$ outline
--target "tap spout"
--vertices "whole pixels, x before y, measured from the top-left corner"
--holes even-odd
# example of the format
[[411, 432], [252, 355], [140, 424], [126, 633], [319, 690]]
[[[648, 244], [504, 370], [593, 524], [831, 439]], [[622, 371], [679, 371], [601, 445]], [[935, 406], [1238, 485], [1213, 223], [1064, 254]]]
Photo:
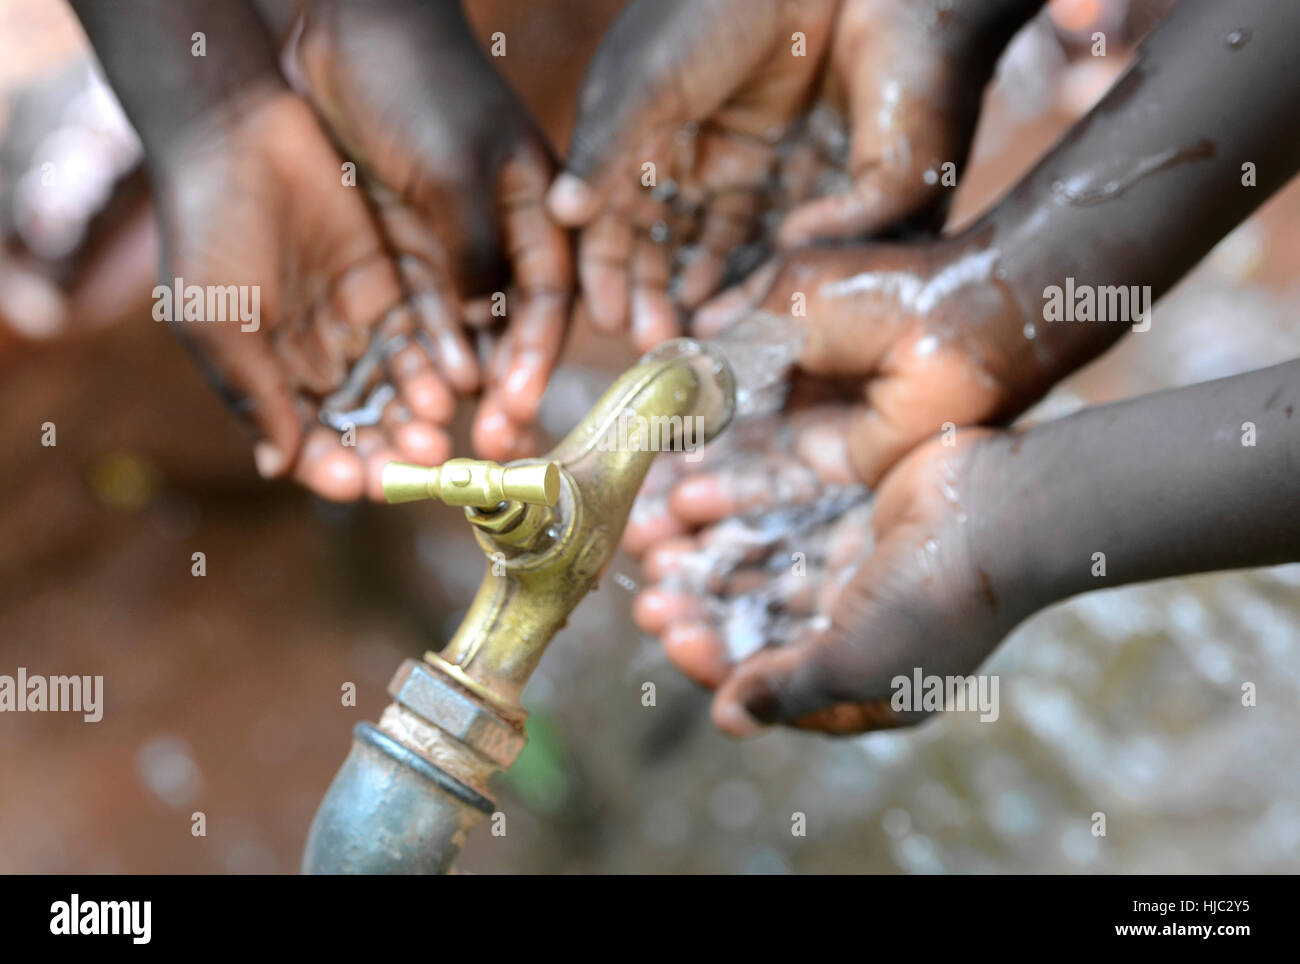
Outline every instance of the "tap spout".
[[510, 767], [525, 743], [520, 693], [553, 637], [602, 575], [618, 545], [633, 502], [656, 455], [663, 450], [690, 450], [714, 438], [728, 423], [734, 410], [735, 380], [727, 363], [695, 341], [681, 339], [667, 344], [618, 378], [588, 415], [542, 460], [521, 460], [504, 467], [460, 459], [436, 471], [390, 466], [384, 481], [391, 502], [434, 497], [462, 505], [489, 565], [464, 621], [442, 651], [404, 662], [389, 687], [394, 699], [376, 727], [359, 725], [351, 755], [333, 782], [313, 822], [303, 865], [309, 873], [440, 872], [448, 867], [470, 827], [493, 807], [486, 784], [493, 772]]
[[709, 356], [650, 359], [622, 375], [587, 416], [545, 458], [560, 467], [560, 495], [552, 516], [534, 546], [504, 546], [486, 518], [471, 515], [480, 543], [491, 563], [467, 616], [440, 657], [471, 681], [513, 707], [548, 643], [580, 601], [595, 586], [618, 545], [634, 499], [656, 454], [666, 448], [681, 450], [705, 443], [726, 426], [732, 410], [731, 372]]

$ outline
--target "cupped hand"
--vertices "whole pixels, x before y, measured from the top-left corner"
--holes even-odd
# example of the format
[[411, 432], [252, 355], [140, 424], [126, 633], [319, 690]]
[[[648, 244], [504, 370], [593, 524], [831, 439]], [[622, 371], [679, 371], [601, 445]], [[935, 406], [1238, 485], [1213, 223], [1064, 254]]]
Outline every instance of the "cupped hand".
[[802, 330], [803, 344], [796, 375], [816, 384], [819, 391], [852, 403], [848, 413], [847, 448], [849, 461], [859, 481], [872, 486], [905, 454], [928, 437], [964, 426], [1005, 420], [1021, 412], [1051, 385], [1056, 369], [1038, 350], [1033, 325], [1000, 279], [996, 248], [975, 233], [949, 240], [915, 244], [874, 244], [802, 249], [770, 263], [696, 312], [693, 334], [710, 338], [757, 311], [777, 316]]
[[677, 308], [693, 309], [714, 293], [728, 273], [728, 259], [739, 245], [762, 233], [762, 224], [784, 213], [777, 237], [785, 247], [815, 239], [861, 237], [885, 230], [904, 219], [938, 223], [970, 146], [983, 88], [993, 68], [988, 39], [957, 14], [902, 0], [633, 0], [602, 42], [583, 83], [579, 118], [565, 170], [548, 196], [551, 212], [565, 224], [582, 227], [578, 262], [584, 310], [598, 328], [615, 333], [628, 327], [642, 350], [677, 332]]
[[[430, 416], [443, 405], [448, 389], [462, 395], [483, 390], [473, 429], [474, 447], [485, 457], [503, 459], [529, 454], [534, 444], [528, 432], [563, 344], [572, 286], [571, 252], [567, 235], [545, 212], [544, 198], [555, 169], [550, 151], [528, 112], [481, 51], [457, 5], [391, 0], [360, 4], [346, 0], [309, 0], [289, 49], [295, 79], [322, 115], [358, 172], [397, 259], [401, 280], [420, 321], [419, 348], [403, 358], [406, 406], [418, 416]], [[474, 340], [476, 331], [506, 325], [491, 342], [484, 370]]]
[[154, 163], [164, 258], [163, 287], [173, 289], [177, 279], [224, 298], [233, 290], [255, 317], [215, 320], [201, 307], [202, 318], [187, 321], [182, 304], [172, 305], [171, 318], [156, 297], [154, 317], [171, 322], [224, 396], [260, 437], [253, 450], [259, 471], [268, 478], [288, 474], [322, 496], [341, 501], [380, 496], [379, 479], [383, 464], [395, 457], [434, 465], [448, 456], [451, 444], [441, 425], [451, 417], [451, 399], [448, 393], [423, 406], [416, 417], [346, 436], [318, 424], [322, 400], [338, 388], [378, 336], [403, 332], [403, 291], [394, 262], [362, 198], [339, 181], [340, 163], [306, 101], [281, 87], [267, 85], [228, 104], [219, 115], [198, 121]]
[[972, 533], [971, 519], [998, 490], [992, 468], [1002, 437], [983, 429], [920, 445], [887, 475], [871, 499], [850, 484], [846, 413], [822, 409], [796, 417], [765, 451], [727, 456], [675, 484], [656, 512], [674, 516], [670, 522], [643, 511], [628, 539], [641, 553], [649, 587], [639, 596], [634, 614], [642, 629], [660, 637], [670, 660], [687, 675], [715, 692], [712, 717], [721, 730], [736, 736], [749, 736], [776, 722], [836, 734], [914, 723], [925, 716], [914, 707], [892, 705], [892, 681], [899, 675], [968, 675], [1034, 606], [996, 591], [980, 562], [987, 550]]

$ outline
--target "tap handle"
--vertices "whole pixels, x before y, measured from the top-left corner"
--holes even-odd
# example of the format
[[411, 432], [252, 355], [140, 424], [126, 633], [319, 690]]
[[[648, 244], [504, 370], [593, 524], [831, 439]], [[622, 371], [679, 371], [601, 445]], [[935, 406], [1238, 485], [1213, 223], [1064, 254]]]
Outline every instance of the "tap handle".
[[487, 460], [453, 459], [440, 466], [431, 468], [397, 462], [388, 463], [383, 469], [382, 486], [386, 500], [391, 504], [431, 499], [439, 500], [449, 505], [492, 509], [511, 501], [554, 507], [559, 495], [560, 479], [558, 464], [553, 462], [524, 463], [505, 466]]

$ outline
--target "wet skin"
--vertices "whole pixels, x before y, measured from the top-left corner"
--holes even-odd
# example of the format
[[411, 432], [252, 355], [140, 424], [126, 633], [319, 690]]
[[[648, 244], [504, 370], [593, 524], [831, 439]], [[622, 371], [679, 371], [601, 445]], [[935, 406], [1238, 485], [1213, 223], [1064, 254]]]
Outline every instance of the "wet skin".
[[[402, 320], [403, 291], [396, 264], [361, 195], [341, 183], [341, 163], [308, 104], [284, 86], [264, 24], [246, 0], [232, 2], [130, 0], [112, 5], [84, 2], [74, 4], [109, 78], [144, 144], [160, 223], [163, 279], [184, 278], [187, 284], [258, 286], [261, 316], [255, 332], [230, 323], [172, 323], [206, 373], [258, 438], [254, 450], [258, 470], [268, 478], [288, 474], [326, 498], [349, 500], [377, 491], [379, 468], [394, 456], [433, 462], [449, 454], [445, 431], [424, 418], [359, 433], [354, 448], [315, 421], [321, 399], [340, 383], [387, 318]], [[205, 35], [206, 57], [190, 54], [196, 30]]]
[[[457, 3], [416, 0], [258, 0], [271, 28], [286, 38], [291, 71], [350, 160], [355, 161], [424, 333], [427, 351], [408, 351], [398, 360], [405, 404], [415, 415], [437, 419], [449, 388], [462, 395], [484, 389], [473, 431], [473, 445], [483, 457], [506, 459], [532, 453], [528, 431], [563, 343], [572, 279], [570, 244], [563, 230], [547, 217], [542, 202], [555, 168], [550, 151], [532, 118], [481, 51]], [[480, 328], [503, 327], [481, 372], [468, 323]], [[506, 318], [492, 312], [491, 295], [502, 292]]]
[[[644, 555], [647, 577], [666, 582], [639, 599], [636, 618], [645, 630], [660, 635], [670, 658], [686, 673], [717, 692], [712, 713], [717, 726], [736, 736], [754, 735], [763, 724], [784, 723], [831, 732], [853, 732], [914, 722], [922, 716], [890, 708], [891, 682], [898, 675], [970, 675], [1018, 622], [1047, 605], [1090, 590], [1186, 574], [1300, 561], [1300, 518], [1294, 510], [1294, 480], [1300, 468], [1300, 361], [1251, 373], [1092, 409], [1020, 432], [967, 429], [916, 447], [885, 476], [877, 491], [868, 530], [846, 515], [824, 553], [782, 602], [788, 609], [818, 614], [797, 637], [732, 664], [703, 598], [674, 588], [670, 576], [717, 537], [724, 520], [741, 510], [765, 511], [759, 491], [739, 505], [725, 468], [714, 468], [677, 483], [669, 498], [679, 516], [693, 521], [690, 531], [659, 542]], [[812, 468], [823, 483], [839, 481], [847, 467], [833, 417], [797, 445], [805, 469]], [[757, 556], [712, 591], [722, 596], [751, 590], [770, 574]], [[771, 467], [773, 474], [799, 472], [785, 458]], [[1255, 424], [1254, 445], [1243, 445], [1243, 422]], [[1105, 553], [1105, 576], [1097, 575], [1097, 552]]]
[[[886, 0], [632, 0], [601, 43], [579, 94], [580, 113], [566, 165], [550, 194], [550, 209], [561, 222], [580, 228], [579, 273], [583, 296], [581, 307], [597, 327], [611, 333], [629, 329], [642, 351], [678, 331], [678, 308], [693, 309], [719, 287], [732, 249], [756, 236], [765, 214], [792, 206], [779, 227], [779, 241], [789, 247], [817, 238], [862, 238], [908, 217], [933, 224], [941, 220], [950, 191], [938, 180], [943, 164], [964, 164], [986, 80], [1003, 45], [1039, 4], [1030, 0], [958, 0], [949, 3]], [[848, 185], [822, 198], [810, 182], [827, 162], [806, 122], [813, 102], [829, 104], [847, 116], [851, 134], [846, 157], [835, 159], [847, 169]], [[643, 182], [643, 164], [654, 162], [658, 191], [675, 186], [671, 205]], [[677, 271], [673, 257], [687, 244], [697, 248]], [[776, 199], [770, 193], [772, 178], [781, 175]], [[802, 34], [801, 54], [795, 54], [795, 34]]]
[[[955, 465], [968, 518], [1014, 549], [999, 556], [977, 547], [937, 570], [932, 585], [944, 595], [914, 606], [889, 603], [926, 628], [907, 666], [922, 664], [929, 647], [941, 646], [971, 668], [1023, 616], [1050, 601], [1093, 587], [1087, 561], [1102, 543], [1121, 546], [1127, 568], [1106, 583], [1295, 559], [1294, 528], [1279, 524], [1282, 468], [1297, 459], [1296, 422], [1280, 420], [1280, 399], [1295, 391], [1295, 365], [1088, 414], [1011, 439], [980, 436], [947, 452], [932, 437], [943, 425], [1008, 420], [1079, 365], [1104, 351], [1136, 322], [1045, 323], [1045, 289], [1053, 285], [1149, 285], [1157, 299], [1226, 233], [1287, 180], [1300, 164], [1300, 142], [1285, 136], [1300, 100], [1300, 77], [1290, 67], [1300, 8], [1259, 2], [1231, 5], [1185, 0], [1147, 42], [1132, 70], [996, 209], [960, 237], [922, 246], [866, 246], [796, 252], [698, 313], [699, 327], [708, 334], [756, 306], [786, 313], [796, 291], [808, 297], [803, 371], [847, 387], [842, 450], [856, 477], [880, 485], [875, 554], [850, 584], [862, 584], [864, 623], [840, 604], [834, 645], [802, 645], [753, 656], [768, 695], [736, 699], [756, 671], [728, 674], [714, 716], [728, 732], [749, 732], [740, 705], [765, 718], [788, 722], [835, 703], [871, 701], [888, 680], [847, 654], [867, 646], [903, 658], [912, 640], [878, 643], [875, 579], [885, 586], [905, 572], [890, 546], [915, 546], [915, 529], [893, 530], [889, 519], [920, 517], [931, 530], [947, 526], [927, 492]], [[647, 557], [736, 510], [722, 486], [703, 480], [635, 519], [627, 543]], [[700, 612], [691, 602], [654, 602], [671, 655], [698, 678], [717, 683], [720, 666], [708, 632], [673, 630], [671, 612]], [[1239, 442], [1243, 420], [1270, 418], [1280, 462], [1262, 463]], [[990, 621], [944, 609], [949, 598], [998, 600]], [[810, 721], [824, 729], [879, 722], [878, 707]], [[1215, 545], [1228, 514], [1242, 536]], [[945, 555], [964, 542], [949, 532], [936, 540]], [[1256, 164], [1257, 186], [1242, 185], [1243, 162]], [[997, 453], [956, 464], [966, 447]], [[1095, 492], [1125, 493], [1122, 504], [1100, 503]], [[1146, 478], [1154, 452], [1167, 456], [1156, 477]], [[1187, 526], [1197, 526], [1198, 550], [1188, 550]], [[1018, 491], [1019, 501], [994, 501], [999, 491]], [[909, 507], [901, 516], [884, 510], [891, 504]]]
[[[1300, 7], [1254, 2], [1230, 5], [1188, 0], [1148, 39], [1133, 66], [1089, 115], [995, 208], [961, 235], [934, 243], [803, 249], [771, 264], [696, 313], [696, 332], [709, 335], [758, 307], [776, 314], [790, 313], [796, 293], [806, 298], [807, 316], [793, 320], [808, 331], [802, 367], [807, 373], [843, 381], [856, 407], [849, 455], [862, 480], [872, 484], [907, 451], [945, 425], [1008, 422], [1065, 376], [1103, 352], [1139, 322], [1045, 322], [1045, 289], [1054, 286], [1148, 286], [1157, 300], [1224, 236], [1300, 169], [1300, 140], [1277, 135], [1290, 127], [1300, 96], [1300, 75], [1292, 69], [1289, 39], [1300, 29]], [[1255, 164], [1256, 186], [1243, 186], [1242, 163]], [[1242, 47], [1228, 42], [1234, 35], [1249, 37]]]
[[[107, 70], [144, 141], [162, 216], [167, 278], [179, 274], [194, 284], [259, 284], [263, 310], [261, 334], [182, 328], [202, 367], [260, 437], [255, 452], [259, 469], [268, 477], [288, 473], [329, 499], [379, 498], [379, 471], [393, 457], [434, 464], [450, 456], [449, 422], [459, 393], [484, 391], [472, 434], [479, 453], [501, 459], [525, 454], [533, 445], [527, 431], [562, 343], [571, 283], [567, 237], [546, 216], [541, 202], [552, 175], [550, 155], [527, 114], [482, 56], [456, 4], [314, 2], [307, 5], [293, 48], [295, 73], [331, 126], [326, 132], [301, 101], [285, 92], [269, 37], [297, 17], [299, 4], [266, 2], [267, 25], [248, 4], [180, 3], [162, 9], [142, 0], [113, 13], [89, 3], [80, 12]], [[353, 441], [318, 425], [316, 414], [370, 344], [405, 338], [364, 390], [388, 380], [400, 390], [375, 427], [358, 429]], [[131, 51], [136, 19], [150, 19], [144, 34], [166, 53], [154, 67], [186, 92], [172, 101], [150, 77], [141, 77]], [[365, 194], [344, 184], [342, 165], [328, 138], [342, 144], [358, 165]], [[483, 372], [464, 322], [476, 323], [490, 349]], [[194, 25], [206, 28], [207, 58], [188, 55]], [[467, 300], [500, 291], [505, 323], [491, 300]]]

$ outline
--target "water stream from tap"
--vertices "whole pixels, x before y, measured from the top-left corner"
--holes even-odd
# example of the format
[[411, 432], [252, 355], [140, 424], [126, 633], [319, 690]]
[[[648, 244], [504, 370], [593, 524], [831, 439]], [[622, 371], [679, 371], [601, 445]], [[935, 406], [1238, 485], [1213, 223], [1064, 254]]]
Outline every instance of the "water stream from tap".
[[[783, 410], [790, 386], [789, 375], [802, 350], [802, 330], [788, 318], [761, 312], [752, 314], [709, 341], [684, 338], [665, 343], [649, 355], [654, 358], [699, 358], [714, 384], [725, 384], [724, 369], [734, 391], [733, 423], [706, 450], [696, 469], [726, 477], [740, 502], [752, 501], [754, 507], [703, 530], [697, 546], [664, 580], [664, 588], [701, 598], [733, 661], [739, 661], [764, 646], [793, 642], [827, 622], [817, 603], [822, 587], [847, 577], [870, 551], [870, 491], [863, 485], [826, 484], [796, 456], [796, 434]], [[841, 548], [847, 539], [854, 544], [847, 553]], [[668, 482], [680, 480], [680, 472], [672, 472]], [[717, 402], [705, 401], [711, 412]]]

